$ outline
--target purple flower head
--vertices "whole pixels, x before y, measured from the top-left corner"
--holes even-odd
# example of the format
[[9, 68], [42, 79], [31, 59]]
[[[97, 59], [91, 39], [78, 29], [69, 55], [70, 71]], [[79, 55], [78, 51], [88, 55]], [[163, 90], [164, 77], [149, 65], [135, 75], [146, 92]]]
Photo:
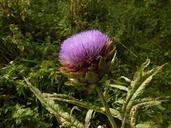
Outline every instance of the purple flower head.
[[83, 32], [82, 32], [72, 36], [64, 41], [62, 45], [61, 44], [61, 49], [59, 55], [59, 60], [64, 66], [65, 67], [69, 67], [70, 69], [77, 70], [84, 67], [89, 66], [89, 63], [96, 60], [101, 54], [102, 51], [106, 46], [109, 40], [109, 39], [106, 35], [101, 32], [97, 30], [91, 30]]

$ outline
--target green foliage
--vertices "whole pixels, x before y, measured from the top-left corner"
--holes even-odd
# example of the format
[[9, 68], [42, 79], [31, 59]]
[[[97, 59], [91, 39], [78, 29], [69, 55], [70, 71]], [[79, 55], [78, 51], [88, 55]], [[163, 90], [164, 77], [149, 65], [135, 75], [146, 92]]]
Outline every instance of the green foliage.
[[8, 106], [8, 104], [5, 105], [5, 106], [0, 109], [1, 115], [1, 119], [0, 117], [1, 123], [1, 127], [11, 128], [21, 127], [28, 128], [32, 127], [33, 128], [46, 128], [50, 127], [50, 124], [46, 123], [45, 120], [46, 119], [48, 115], [46, 114], [42, 115], [38, 113], [38, 109], [36, 108], [28, 108], [22, 105], [21, 107], [19, 104], [17, 104], [12, 107], [13, 106]]
[[[141, 125], [149, 127], [151, 126], [151, 124], [146, 122], [145, 124], [140, 124], [136, 125], [138, 121], [137, 120], [137, 116], [140, 108], [148, 108], [161, 105], [162, 102], [166, 102], [168, 98], [157, 97], [159, 98], [153, 98], [149, 96], [145, 97], [141, 97], [141, 95], [145, 92], [145, 88], [148, 86], [152, 79], [154, 75], [156, 75], [162, 69], [164, 65], [163, 66], [159, 66], [150, 70], [146, 71], [145, 70], [150, 63], [150, 59], [147, 59], [145, 63], [143, 63], [139, 69], [135, 73], [133, 79], [130, 83], [130, 87], [126, 90], [127, 94], [126, 98], [122, 105], [121, 112], [118, 111], [114, 108], [109, 108], [109, 110], [112, 116], [121, 120], [122, 124], [121, 128], [125, 128], [126, 124], [131, 126], [132, 128], [136, 127], [140, 127]], [[54, 114], [55, 116], [61, 124], [61, 128], [62, 126], [69, 127], [75, 127], [82, 128], [84, 124], [82, 124], [73, 117], [67, 113], [62, 111], [62, 108], [54, 101], [60, 101], [65, 102], [88, 109], [89, 109], [85, 118], [85, 127], [89, 127], [90, 123], [91, 115], [93, 111], [93, 110], [100, 113], [105, 115], [108, 116], [104, 108], [102, 108], [96, 104], [92, 105], [91, 104], [87, 102], [79, 101], [78, 99], [72, 98], [63, 94], [58, 94], [54, 93], [52, 94], [46, 93], [44, 94], [39, 91], [36, 87], [32, 86], [30, 82], [25, 78], [25, 81], [30, 89], [50, 113]], [[123, 89], [122, 85], [119, 85], [115, 86], [109, 86], [111, 87], [115, 87], [118, 89], [123, 90]]]
[[[58, 61], [58, 53], [61, 42], [69, 36], [78, 32], [89, 29], [98, 29], [108, 34], [117, 47], [117, 59], [109, 77], [104, 86], [104, 93], [110, 108], [112, 115], [120, 121], [123, 117], [123, 104], [127, 103], [126, 107], [129, 111], [126, 115], [127, 123], [131, 123], [131, 127], [169, 127], [171, 123], [171, 104], [169, 101], [165, 102], [171, 95], [170, 91], [171, 87], [171, 24], [171, 4], [169, 0], [142, 0], [79, 0], [4, 0], [0, 0], [0, 91], [0, 115], [1, 127], [9, 128], [28, 127], [59, 127], [58, 121], [42, 107], [35, 99], [30, 91], [25, 84], [23, 77], [29, 78], [30, 82], [42, 91], [44, 96], [54, 100], [61, 107], [62, 111], [69, 111], [75, 106], [80, 106], [81, 112], [72, 112], [80, 121], [84, 121], [87, 112], [86, 126], [90, 125], [90, 127], [94, 128], [104, 124], [108, 126], [109, 122], [107, 120], [104, 109], [101, 105], [95, 92], [89, 94], [83, 90], [76, 87], [70, 87], [66, 86], [66, 77], [58, 72], [58, 68], [60, 65]], [[151, 60], [151, 64], [149, 68], [154, 70], [138, 70], [135, 78], [134, 74], [137, 70], [137, 66], [144, 62], [147, 57]], [[146, 80], [150, 81], [153, 73], [155, 74], [159, 67], [153, 68], [157, 65], [162, 65], [167, 63], [160, 74], [156, 75], [149, 85], [153, 86], [142, 85], [142, 81]], [[142, 80], [135, 87], [129, 86], [132, 81], [127, 78], [132, 78], [136, 81], [137, 79]], [[56, 94], [50, 95], [46, 93], [55, 92]]]
[[[29, 108], [24, 108], [24, 106], [22, 106], [16, 105], [15, 107], [16, 109], [13, 114], [12, 116], [15, 120], [16, 125], [19, 127], [23, 126], [24, 125], [28, 125], [25, 127], [36, 127], [34, 128], [43, 127], [49, 127], [49, 125], [47, 123], [43, 122], [39, 119], [42, 119], [38, 116], [40, 116], [37, 112], [36, 114], [37, 110], [32, 110]], [[33, 125], [36, 124], [37, 124], [37, 126]]]

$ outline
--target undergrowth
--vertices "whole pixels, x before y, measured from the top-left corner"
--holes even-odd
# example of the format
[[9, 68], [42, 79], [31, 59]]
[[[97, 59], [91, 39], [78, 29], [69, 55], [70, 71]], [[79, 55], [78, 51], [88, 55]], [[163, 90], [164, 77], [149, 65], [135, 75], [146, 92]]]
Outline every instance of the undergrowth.
[[[32, 84], [42, 92], [45, 92], [44, 96], [55, 97], [60, 109], [58, 114], [61, 115], [67, 111], [72, 116], [74, 120], [68, 119], [70, 121], [64, 125], [69, 126], [70, 122], [78, 124], [82, 127], [83, 123], [87, 121], [86, 127], [91, 119], [90, 127], [95, 128], [101, 125], [105, 124], [109, 127], [109, 123], [105, 115], [104, 111], [92, 105], [101, 106], [95, 92], [89, 94], [83, 90], [66, 85], [67, 77], [58, 72], [60, 65], [58, 61], [58, 54], [61, 42], [68, 37], [78, 32], [91, 29], [98, 29], [106, 34], [110, 37], [117, 48], [117, 62], [113, 68], [107, 82], [111, 87], [106, 86], [107, 94], [107, 100], [113, 110], [113, 116], [116, 118], [118, 125], [121, 125], [121, 118], [129, 120], [124, 122], [131, 124], [130, 127], [145, 128], [169, 128], [171, 125], [171, 104], [169, 98], [171, 95], [171, 30], [171, 4], [169, 0], [153, 0], [151, 1], [125, 0], [38, 0], [34, 1], [28, 0], [1, 0], [0, 3], [0, 90], [0, 119], [1, 123], [0, 127], [5, 128], [16, 128], [20, 127], [33, 128], [51, 128], [59, 127], [62, 119], [56, 120], [55, 116], [47, 111], [35, 97], [31, 92], [24, 81], [24, 77], [28, 79]], [[125, 76], [131, 80], [135, 77], [135, 72], [139, 69], [138, 67], [148, 58], [152, 61], [147, 70], [153, 69], [158, 65], [166, 64], [161, 71], [154, 78], [145, 89], [144, 93], [136, 97], [131, 97], [136, 101], [133, 105], [128, 99], [129, 99], [125, 92], [124, 88], [115, 85], [121, 85], [129, 88], [129, 84], [123, 80], [126, 78], [120, 76]], [[46, 95], [45, 94], [54, 92], [58, 95]], [[122, 106], [125, 102], [132, 107]], [[96, 110], [96, 113], [92, 114], [91, 109]], [[121, 113], [127, 109], [125, 116]], [[89, 113], [90, 117], [85, 119], [87, 113]], [[131, 109], [137, 110], [138, 114], [135, 112]], [[122, 115], [116, 115], [117, 111]], [[131, 118], [129, 114], [133, 115]], [[120, 87], [120, 89], [115, 88]]]

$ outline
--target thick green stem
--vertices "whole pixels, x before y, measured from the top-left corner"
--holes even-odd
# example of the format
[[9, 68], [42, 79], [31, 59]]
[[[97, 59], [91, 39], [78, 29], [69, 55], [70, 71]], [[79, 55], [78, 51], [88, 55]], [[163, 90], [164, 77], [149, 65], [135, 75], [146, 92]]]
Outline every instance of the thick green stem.
[[106, 114], [112, 126], [112, 128], [117, 128], [117, 126], [115, 122], [109, 109], [109, 107], [105, 99], [105, 98], [102, 93], [101, 89], [98, 87], [96, 87], [96, 90], [100, 98], [102, 103], [105, 108]]

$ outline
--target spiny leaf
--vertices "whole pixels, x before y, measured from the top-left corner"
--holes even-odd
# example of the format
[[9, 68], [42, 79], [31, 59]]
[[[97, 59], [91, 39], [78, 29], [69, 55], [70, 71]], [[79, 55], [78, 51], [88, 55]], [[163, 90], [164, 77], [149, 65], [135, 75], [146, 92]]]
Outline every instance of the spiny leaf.
[[128, 91], [125, 104], [124, 104], [122, 109], [123, 113], [122, 118], [123, 119], [122, 122], [122, 128], [124, 128], [126, 120], [127, 120], [128, 123], [128, 121], [127, 117], [130, 112], [130, 111], [132, 107], [135, 103], [136, 99], [145, 91], [145, 89], [147, 86], [151, 81], [154, 75], [155, 75], [162, 69], [164, 65], [160, 66], [157, 67], [152, 69], [153, 70], [145, 71], [144, 71], [147, 66], [149, 65], [150, 61], [148, 58], [145, 63], [143, 63], [139, 69], [138, 69], [133, 78], [133, 79], [130, 84], [131, 86], [131, 87]]
[[115, 84], [109, 84], [110, 87], [116, 88], [127, 92], [128, 90], [128, 88], [124, 86]]
[[141, 123], [136, 125], [137, 126], [133, 128], [158, 128], [158, 127], [154, 122], [146, 121], [148, 122]]
[[131, 108], [131, 104], [132, 105], [134, 100], [138, 97], [144, 92], [145, 88], [151, 81], [154, 75], [155, 75], [161, 70], [163, 66], [159, 66], [157, 67], [152, 70], [151, 71], [149, 74], [144, 75], [146, 76], [142, 76], [146, 78], [142, 80], [144, 81], [141, 81], [141, 83], [137, 89], [133, 94], [131, 98], [130, 99], [129, 104], [127, 104], [127, 105], [129, 109], [129, 105]]
[[[83, 108], [91, 109], [102, 114], [106, 115], [104, 107], [102, 107], [96, 106], [90, 103], [84, 101], [69, 97], [65, 95], [61, 94], [55, 94], [57, 93], [51, 94], [45, 93], [44, 95], [50, 99], [60, 101], [65, 102], [79, 106]], [[110, 113], [111, 111], [112, 116], [120, 120], [121, 120], [121, 116], [120, 112], [114, 109], [110, 108]]]
[[132, 81], [130, 79], [124, 76], [121, 76], [120, 79], [124, 79], [126, 82], [130, 83]]
[[128, 91], [127, 97], [126, 100], [126, 104], [128, 104], [128, 102], [131, 102], [129, 104], [130, 107], [132, 103], [132, 102], [129, 101], [134, 101], [132, 100], [134, 100], [143, 93], [145, 88], [151, 81], [154, 75], [155, 75], [162, 69], [164, 65], [160, 66], [157, 67], [149, 71], [148, 70], [145, 74], [144, 71], [145, 67], [149, 64], [147, 60], [145, 63], [141, 65], [141, 68], [135, 73], [137, 74], [133, 76], [135, 77], [135, 76], [138, 78], [134, 78], [132, 82], [131, 83], [132, 88]]
[[129, 116], [130, 116], [130, 124], [132, 128], [134, 128], [136, 124], [136, 120], [137, 118], [136, 117], [138, 110], [139, 109], [143, 107], [151, 107], [155, 106], [160, 105], [162, 101], [158, 100], [153, 100], [155, 101], [149, 101], [140, 103], [135, 105], [131, 108]]
[[93, 111], [92, 109], [89, 109], [86, 115], [85, 122], [85, 128], [89, 128], [90, 124], [90, 121], [92, 117]]
[[47, 98], [45, 98], [45, 97], [36, 87], [32, 86], [32, 85], [25, 77], [24, 79], [30, 89], [39, 100], [45, 107], [50, 113], [54, 114], [58, 121], [62, 124], [61, 127], [65, 127], [72, 128], [70, 127], [77, 128], [82, 128], [84, 127], [82, 123], [79, 122], [76, 118], [72, 116], [68, 113], [63, 111], [61, 107], [59, 106], [61, 105], [56, 104], [54, 101], [54, 100]]

